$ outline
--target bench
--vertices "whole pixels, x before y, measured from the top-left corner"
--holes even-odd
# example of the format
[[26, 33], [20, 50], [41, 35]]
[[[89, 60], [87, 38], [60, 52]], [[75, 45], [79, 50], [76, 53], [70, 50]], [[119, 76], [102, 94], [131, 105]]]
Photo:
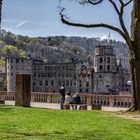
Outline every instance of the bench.
[[89, 104], [83, 104], [85, 105], [81, 105], [81, 110], [101, 110], [101, 105]]
[[88, 106], [88, 110], [101, 110], [101, 105], [92, 104]]
[[64, 104], [64, 109], [67, 110], [74, 109], [72, 110], [77, 110], [77, 109], [79, 105], [79, 109], [81, 105], [79, 104]]
[[[83, 105], [77, 104], [64, 104], [64, 109], [66, 110], [70, 110], [72, 107], [72, 110], [75, 105], [76, 107], [79, 106], [79, 110], [101, 110], [101, 105], [89, 104], [81, 104]], [[77, 109], [76, 108], [76, 110], [77, 110]]]

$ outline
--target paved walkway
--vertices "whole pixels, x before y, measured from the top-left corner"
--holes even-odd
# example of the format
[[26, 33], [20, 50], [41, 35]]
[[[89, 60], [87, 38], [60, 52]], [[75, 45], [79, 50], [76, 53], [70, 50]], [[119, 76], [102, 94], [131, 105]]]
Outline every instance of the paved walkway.
[[[35, 102], [31, 102], [30, 106], [31, 104], [31, 107], [43, 108], [56, 109], [60, 109], [60, 104], [56, 103], [43, 103]], [[102, 106], [102, 110], [105, 111], [116, 111], [114, 112], [118, 111], [122, 111], [120, 110], [124, 111], [128, 109], [129, 108], [117, 107], [112, 107]], [[5, 101], [5, 104], [8, 105], [15, 105], [15, 101]]]

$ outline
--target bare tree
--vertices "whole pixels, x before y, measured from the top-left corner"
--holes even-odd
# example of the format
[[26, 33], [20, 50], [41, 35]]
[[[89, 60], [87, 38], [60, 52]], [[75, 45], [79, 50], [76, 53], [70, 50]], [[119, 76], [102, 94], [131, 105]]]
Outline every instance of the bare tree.
[[[88, 28], [97, 28], [102, 27], [115, 31], [121, 35], [123, 37], [127, 44], [129, 48], [130, 52], [130, 62], [132, 78], [132, 84], [133, 102], [133, 107], [130, 109], [135, 111], [138, 110], [140, 111], [140, 0], [108, 0], [108, 2], [112, 4], [112, 6], [115, 10], [118, 16], [118, 18], [121, 28], [116, 27], [111, 25], [102, 23], [96, 24], [84, 24], [71, 22], [63, 13], [64, 9], [63, 7], [60, 12], [61, 21], [65, 24], [72, 26]], [[123, 17], [125, 8], [132, 2], [133, 2], [133, 6], [131, 18], [131, 36], [129, 33], [125, 25], [125, 23]], [[99, 4], [103, 2], [103, 0], [80, 0], [80, 3], [83, 4], [88, 4], [95, 5]], [[119, 2], [120, 6], [118, 6], [116, 2]]]
[[2, 11], [2, 4], [3, 0], [0, 0], [0, 32], [1, 30], [1, 23]]

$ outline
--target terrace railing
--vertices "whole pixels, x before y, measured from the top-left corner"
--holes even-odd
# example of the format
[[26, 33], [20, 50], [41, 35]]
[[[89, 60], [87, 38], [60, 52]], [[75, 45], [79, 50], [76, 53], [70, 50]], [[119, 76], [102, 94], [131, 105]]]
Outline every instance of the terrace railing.
[[[99, 104], [103, 106], [107, 106], [122, 107], [130, 107], [132, 104], [132, 96], [130, 95], [105, 95], [89, 94], [80, 94], [81, 99], [82, 103], [87, 104]], [[50, 103], [59, 103], [60, 101], [60, 95], [59, 93], [55, 93], [39, 92], [32, 92], [31, 95], [31, 102], [35, 102]], [[15, 93], [13, 92], [0, 92], [0, 99], [9, 100], [15, 100]]]

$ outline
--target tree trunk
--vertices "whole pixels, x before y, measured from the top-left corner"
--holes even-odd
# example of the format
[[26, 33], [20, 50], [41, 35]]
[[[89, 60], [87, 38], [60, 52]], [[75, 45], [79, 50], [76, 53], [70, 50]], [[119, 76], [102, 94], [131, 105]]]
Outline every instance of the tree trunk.
[[134, 110], [139, 110], [140, 112], [140, 0], [133, 0], [133, 5], [132, 18], [131, 33], [132, 43], [133, 47], [132, 45], [133, 50], [130, 50], [130, 61], [132, 76], [132, 85], [133, 83], [132, 87], [134, 106]]
[[135, 60], [134, 67], [135, 81], [135, 99], [136, 97], [135, 102], [134, 109], [137, 110], [139, 110], [140, 112], [140, 60]]

